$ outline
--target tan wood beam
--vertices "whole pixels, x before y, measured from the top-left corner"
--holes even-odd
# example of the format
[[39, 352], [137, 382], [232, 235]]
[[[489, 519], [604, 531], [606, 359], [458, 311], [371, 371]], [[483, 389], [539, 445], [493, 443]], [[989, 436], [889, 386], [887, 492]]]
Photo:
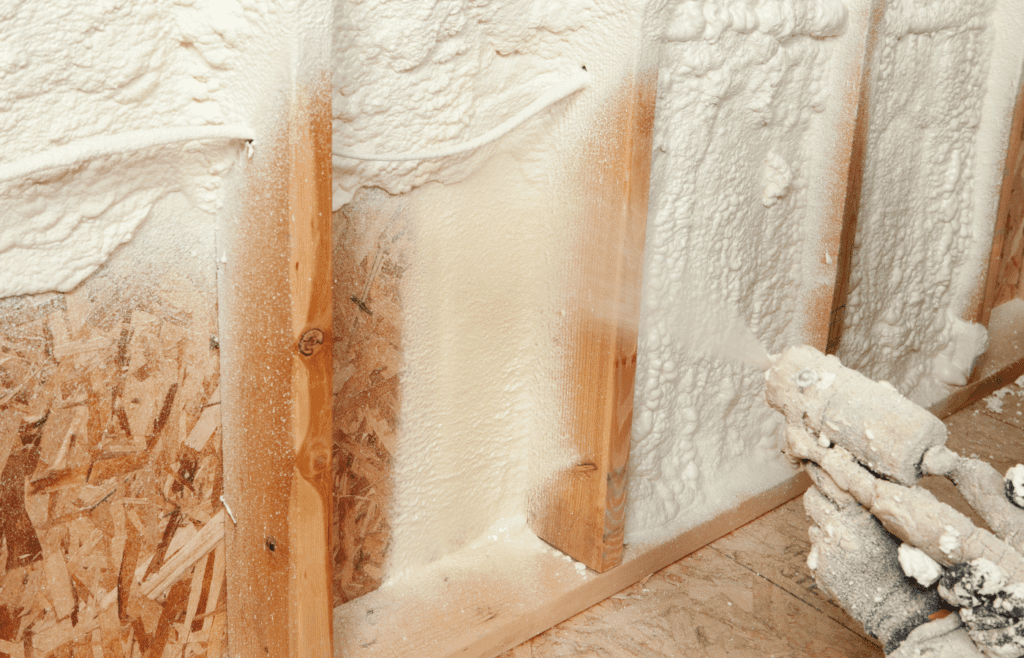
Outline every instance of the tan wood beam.
[[1021, 271], [1024, 267], [1024, 145], [1024, 79], [1022, 79], [1016, 102], [1009, 135], [1003, 178], [994, 231], [991, 254], [980, 306], [975, 314], [978, 322], [988, 326], [992, 309], [1004, 302], [1019, 296], [1024, 296], [1024, 286], [1021, 280]]
[[531, 526], [541, 538], [600, 573], [621, 563], [622, 555], [627, 466], [632, 418], [640, 303], [657, 77], [656, 68], [627, 83], [604, 113], [580, 159], [581, 230], [569, 280], [571, 296], [566, 344], [570, 345], [564, 371], [562, 392], [567, 402], [561, 423], [578, 458], [574, 466], [556, 476], [531, 510]]
[[331, 610], [331, 378], [332, 366], [331, 293], [331, 156], [330, 81], [326, 76], [309, 87], [296, 87], [276, 141], [260, 144], [247, 172], [246, 211], [241, 223], [228, 230], [222, 286], [222, 336], [224, 412], [225, 498], [230, 519], [227, 523], [228, 613], [230, 653], [235, 657], [323, 657], [332, 655]]

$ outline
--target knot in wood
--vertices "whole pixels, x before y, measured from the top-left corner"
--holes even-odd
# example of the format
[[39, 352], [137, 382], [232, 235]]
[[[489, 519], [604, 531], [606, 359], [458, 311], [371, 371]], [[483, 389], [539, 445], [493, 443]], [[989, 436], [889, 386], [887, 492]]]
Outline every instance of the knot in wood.
[[329, 455], [328, 455], [321, 452], [315, 456], [313, 460], [313, 471], [316, 473], [320, 473], [324, 471], [329, 464]]
[[300, 354], [304, 356], [311, 356], [318, 352], [324, 341], [324, 335], [322, 331], [318, 329], [310, 329], [303, 334], [298, 343], [298, 349]]

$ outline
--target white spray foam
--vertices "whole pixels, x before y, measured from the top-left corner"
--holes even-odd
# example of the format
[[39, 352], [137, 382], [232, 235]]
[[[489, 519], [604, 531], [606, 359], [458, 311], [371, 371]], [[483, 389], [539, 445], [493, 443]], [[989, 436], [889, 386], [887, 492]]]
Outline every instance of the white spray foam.
[[943, 571], [941, 566], [925, 553], [919, 549], [911, 545], [904, 543], [898, 547], [898, 560], [904, 572], [908, 577], [913, 578], [923, 587], [931, 587], [942, 575]]
[[693, 353], [733, 360], [762, 371], [769, 369], [772, 364], [767, 351], [741, 316], [738, 308], [724, 301], [720, 301], [709, 295], [705, 296], [700, 293], [703, 286], [695, 285], [682, 294], [678, 311], [672, 314], [673, 325], [672, 340], [684, 349], [689, 349]]
[[965, 384], [987, 343], [984, 328], [966, 321], [987, 267], [1012, 105], [1021, 77], [1024, 45], [1019, 36], [1024, 20], [1024, 4], [983, 0], [933, 0], [929, 2], [896, 2], [886, 8], [873, 61], [873, 82], [863, 184], [846, 319], [841, 346], [842, 361], [875, 379], [886, 379], [914, 401], [926, 406], [948, 395], [953, 387]]
[[[177, 204], [177, 213], [160, 213], [160, 218], [175, 217], [178, 223], [159, 227], [164, 233], [163, 248], [171, 252], [194, 241], [193, 222], [213, 224], [222, 202], [221, 181], [242, 155], [236, 144], [216, 142], [171, 143], [204, 137], [250, 139], [279, 117], [267, 110], [285, 95], [278, 84], [287, 78], [289, 39], [293, 37], [287, 8], [254, 0], [160, 0], [144, 3], [99, 4], [65, 0], [43, 3], [17, 3], [0, 12], [0, 26], [6, 47], [0, 55], [0, 70], [5, 92], [0, 99], [0, 249], [0, 297], [73, 288], [101, 266], [152, 217], [157, 204]], [[150, 256], [155, 263], [165, 256], [160, 245]], [[310, 34], [316, 30], [307, 23], [301, 33]], [[140, 277], [153, 269], [141, 268]]]
[[[578, 219], [580, 199], [566, 193], [565, 172], [594, 137], [595, 112], [609, 112], [614, 96], [632, 84], [643, 23], [659, 3], [536, 0], [525, 4], [493, 0], [438, 12], [431, 1], [340, 2], [335, 15], [334, 145], [339, 153], [411, 156], [443, 150], [450, 158], [408, 162], [334, 160], [334, 204], [338, 208], [365, 186], [407, 195], [414, 253], [403, 279], [403, 346], [406, 368], [394, 474], [393, 539], [385, 577], [393, 583], [425, 564], [470, 544], [503, 518], [522, 518], [532, 489], [551, 473], [572, 463], [556, 421], [567, 406], [555, 385], [564, 380], [562, 346], [555, 343], [569, 316], [559, 285], [568, 271], [566, 242], [579, 239], [567, 222]], [[517, 113], [566, 78], [578, 77], [586, 65], [587, 87], [547, 107], [494, 143], [464, 154], [453, 152], [515, 122]], [[592, 315], [618, 323], [622, 309], [596, 298]]]
[[403, 284], [404, 313], [403, 344], [405, 361], [399, 446], [394, 467], [395, 496], [392, 511], [393, 540], [387, 570], [389, 580], [397, 579], [474, 541], [503, 519], [524, 518], [529, 494], [555, 472], [572, 464], [571, 455], [560, 454], [554, 431], [559, 397], [554, 389], [558, 359], [553, 333], [559, 301], [552, 286], [560, 261], [556, 241], [543, 239], [560, 225], [557, 201], [541, 190], [519, 196], [515, 205], [506, 204], [502, 190], [522, 187], [523, 172], [540, 163], [499, 156], [487, 162], [458, 186], [427, 184], [409, 194], [407, 207], [413, 251]]
[[822, 192], [830, 149], [837, 143], [831, 77], [843, 79], [834, 62], [849, 17], [844, 2], [794, 1], [741, 6], [714, 2], [673, 4], [662, 50], [655, 134], [627, 507], [627, 542], [664, 540], [793, 475], [779, 450], [782, 421], [764, 402], [762, 370], [769, 365], [765, 345], [773, 352], [788, 344], [808, 342], [808, 292], [827, 281], [818, 265], [823, 251], [818, 230], [829, 194]]
[[1006, 484], [1007, 496], [1017, 507], [1024, 508], [1024, 464], [1018, 464], [1008, 469], [1004, 479]]

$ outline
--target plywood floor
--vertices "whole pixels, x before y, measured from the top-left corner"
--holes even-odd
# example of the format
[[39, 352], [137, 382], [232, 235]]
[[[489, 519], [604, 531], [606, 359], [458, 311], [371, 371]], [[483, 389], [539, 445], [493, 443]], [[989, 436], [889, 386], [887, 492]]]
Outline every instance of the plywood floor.
[[[553, 628], [505, 654], [501, 658], [609, 657], [614, 658], [772, 658], [822, 657], [831, 658], [863, 658], [884, 656], [879, 643], [865, 635], [859, 624], [832, 603], [817, 589], [805, 561], [810, 548], [802, 502], [799, 498], [762, 517]], [[1002, 397], [1002, 411], [992, 410], [984, 398], [946, 419], [950, 447], [966, 455], [984, 458], [1001, 472], [1024, 459], [1024, 388], [1011, 384], [1011, 394]], [[951, 485], [938, 478], [928, 478], [927, 486], [948, 502], [964, 509]]]

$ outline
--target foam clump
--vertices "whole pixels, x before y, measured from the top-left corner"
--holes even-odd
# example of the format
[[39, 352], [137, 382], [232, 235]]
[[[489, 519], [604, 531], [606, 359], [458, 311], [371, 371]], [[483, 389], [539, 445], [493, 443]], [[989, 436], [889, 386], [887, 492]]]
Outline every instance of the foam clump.
[[1024, 508], [1024, 464], [1017, 464], [1008, 470], [1004, 479], [1007, 497], [1016, 507]]
[[921, 550], [911, 545], [904, 543], [899, 546], [898, 553], [898, 560], [904, 572], [908, 577], [913, 578], [924, 587], [929, 587], [939, 580], [943, 573], [942, 567]]

